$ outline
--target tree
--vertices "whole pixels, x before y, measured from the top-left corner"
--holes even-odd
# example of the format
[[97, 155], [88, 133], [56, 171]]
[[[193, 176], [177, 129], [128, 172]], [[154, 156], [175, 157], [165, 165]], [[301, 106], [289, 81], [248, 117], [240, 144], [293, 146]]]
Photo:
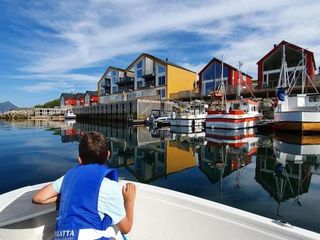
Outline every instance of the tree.
[[60, 99], [57, 99], [50, 101], [43, 104], [44, 105], [38, 104], [40, 105], [35, 105], [34, 108], [52, 108], [58, 106], [60, 106]]

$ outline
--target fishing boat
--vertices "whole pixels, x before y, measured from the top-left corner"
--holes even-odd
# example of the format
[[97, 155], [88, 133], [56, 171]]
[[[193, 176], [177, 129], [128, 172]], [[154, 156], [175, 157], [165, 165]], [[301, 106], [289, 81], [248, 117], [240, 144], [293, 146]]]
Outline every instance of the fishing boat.
[[[211, 96], [213, 100], [208, 110], [206, 121], [206, 128], [223, 129], [238, 129], [251, 128], [255, 126], [255, 122], [262, 118], [262, 114], [259, 113], [258, 109], [259, 103], [250, 99], [246, 99], [242, 98], [241, 93], [241, 89], [242, 75], [240, 69], [242, 63], [239, 63], [239, 74], [237, 95], [237, 99], [233, 100], [227, 100], [225, 88], [223, 80], [221, 80], [221, 83], [217, 90], [212, 92]], [[221, 74], [221, 78], [223, 79], [223, 73]], [[222, 62], [222, 70], [223, 68], [223, 60]]]
[[[278, 220], [274, 220], [221, 204], [178, 192], [145, 184], [135, 183], [137, 187], [137, 194], [135, 207], [134, 224], [132, 230], [126, 237], [128, 239], [151, 240], [166, 239], [207, 239], [213, 237], [219, 239], [273, 240], [294, 239], [313, 240], [320, 239], [320, 234], [291, 225], [286, 222]], [[23, 239], [34, 240], [51, 239], [54, 233], [56, 218], [56, 204], [42, 205], [32, 204], [31, 199], [35, 191], [46, 184], [40, 184], [22, 188], [0, 195], [0, 239]], [[106, 231], [106, 237], [111, 237], [116, 235], [115, 239], [123, 239], [114, 230]]]
[[155, 109], [157, 110], [152, 110], [150, 116], [148, 117], [146, 121], [147, 125], [151, 126], [155, 128], [161, 127], [164, 126], [169, 126], [170, 124], [171, 115], [171, 111], [163, 110]]
[[72, 110], [68, 109], [64, 115], [64, 119], [76, 119], [76, 114], [74, 114], [74, 112]]
[[178, 106], [173, 106], [174, 108], [172, 113], [172, 117], [170, 120], [170, 126], [177, 126], [190, 127], [201, 126], [204, 124], [206, 117], [207, 113], [206, 112], [206, 105], [203, 101], [195, 100], [188, 103], [180, 102], [179, 101]]
[[[320, 131], [320, 94], [315, 86], [306, 69], [306, 58], [303, 48], [301, 52], [302, 59], [292, 72], [289, 74], [287, 66], [285, 50], [285, 46], [284, 44], [282, 54], [282, 62], [278, 84], [276, 91], [277, 96], [279, 100], [277, 106], [274, 111], [274, 122], [277, 129], [288, 130], [292, 130], [301, 132], [306, 131]], [[292, 91], [296, 86], [299, 81], [301, 81], [301, 94], [292, 94]], [[314, 93], [305, 93], [305, 84], [311, 84], [316, 92]]]

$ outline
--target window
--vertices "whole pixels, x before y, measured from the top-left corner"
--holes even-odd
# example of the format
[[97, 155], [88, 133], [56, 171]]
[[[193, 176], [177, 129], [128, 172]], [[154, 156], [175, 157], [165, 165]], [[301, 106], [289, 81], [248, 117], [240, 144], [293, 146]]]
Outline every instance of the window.
[[117, 87], [116, 86], [112, 87], [113, 94], [114, 93], [117, 91]]
[[160, 65], [158, 65], [158, 73], [164, 73], [165, 71], [165, 67]]
[[143, 82], [142, 81], [138, 81], [137, 84], [137, 88], [141, 88], [143, 86]]
[[140, 70], [137, 70], [137, 75], [136, 76], [137, 78], [141, 78], [142, 76], [142, 69], [138, 69]]
[[142, 62], [141, 60], [138, 64], [137, 62], [137, 69], [142, 68]]
[[166, 93], [165, 89], [161, 89], [160, 92], [160, 96], [161, 98], [165, 98], [166, 97]]
[[316, 96], [310, 96], [309, 98], [309, 102], [319, 102], [320, 100], [320, 96], [318, 95], [314, 95]]
[[116, 74], [116, 71], [111, 71], [111, 76], [116, 76], [117, 72]]
[[205, 85], [204, 94], [207, 94], [214, 89], [214, 84], [211, 80], [210, 82], [205, 82]]
[[166, 83], [165, 76], [160, 76], [159, 78], [158, 76], [158, 81], [159, 83], [157, 84], [161, 85], [165, 85]]

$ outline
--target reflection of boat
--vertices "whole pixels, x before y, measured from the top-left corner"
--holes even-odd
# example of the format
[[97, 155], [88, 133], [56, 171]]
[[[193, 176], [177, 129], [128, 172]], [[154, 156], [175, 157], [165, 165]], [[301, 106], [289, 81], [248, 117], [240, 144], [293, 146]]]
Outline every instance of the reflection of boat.
[[277, 132], [274, 136], [272, 146], [265, 146], [265, 150], [261, 149], [260, 150], [256, 160], [256, 171], [255, 178], [258, 183], [274, 198], [277, 203], [276, 215], [280, 217], [280, 207], [281, 203], [289, 199], [293, 199], [294, 205], [302, 206], [298, 196], [308, 192], [311, 181], [312, 171], [312, 164], [316, 165], [315, 163], [319, 158], [318, 151], [311, 145], [301, 145], [301, 142], [304, 136], [299, 136], [292, 134], [281, 132]]
[[[232, 239], [236, 238], [249, 240], [258, 239], [273, 239], [277, 240], [284, 239], [298, 239], [311, 240], [320, 239], [320, 234], [313, 232], [279, 221], [277, 221], [244, 211], [189, 195], [158, 187], [138, 183], [134, 183], [137, 185], [138, 193], [136, 197], [134, 226], [128, 236], [129, 239], [149, 240], [168, 239], [206, 239], [214, 233], [215, 236], [223, 236], [224, 239]], [[44, 205], [36, 205], [31, 203], [31, 198], [35, 190], [45, 185], [43, 184], [23, 188], [1, 195], [0, 196], [0, 209], [1, 213], [0, 228], [0, 236], [4, 239], [27, 239], [31, 240], [46, 239], [50, 239], [53, 237], [56, 221], [56, 204]]]
[[207, 145], [200, 148], [199, 155], [199, 167], [208, 178], [214, 183], [220, 181], [220, 194], [222, 191], [222, 179], [228, 176], [235, 171], [237, 171], [236, 181], [238, 187], [240, 180], [240, 169], [251, 163], [252, 157], [256, 154], [258, 149], [257, 145], [259, 138], [254, 136], [253, 129], [244, 129], [235, 131], [225, 130], [216, 130], [206, 129], [206, 137]]
[[184, 133], [188, 134], [193, 133], [198, 133], [203, 132], [203, 126], [201, 125], [199, 125], [194, 127], [184, 126], [170, 126], [170, 131], [174, 133]]
[[[320, 131], [320, 94], [310, 78], [307, 74], [306, 65], [306, 54], [302, 48], [302, 58], [299, 64], [295, 67], [293, 72], [289, 73], [287, 66], [285, 53], [286, 51], [284, 44], [282, 54], [282, 63], [280, 75], [277, 90], [277, 94], [279, 101], [278, 105], [275, 109], [274, 114], [274, 120], [276, 127], [283, 130], [306, 131]], [[303, 91], [306, 84], [311, 84], [317, 93], [307, 94]], [[301, 94], [295, 94], [297, 95], [290, 94], [298, 82], [301, 82]]]
[[170, 119], [170, 126], [182, 126], [191, 127], [202, 126], [206, 118], [206, 114], [205, 103], [201, 101], [196, 100], [189, 103], [179, 102], [179, 107], [173, 106], [174, 108], [172, 114], [172, 119]]
[[257, 152], [257, 143], [260, 137], [256, 137], [253, 129], [252, 128], [250, 129], [239, 129], [230, 131], [230, 130], [217, 129], [211, 130], [213, 129], [206, 129], [206, 136], [207, 144], [210, 145], [228, 144], [235, 147], [240, 148], [244, 148], [247, 152], [252, 154]]
[[320, 164], [320, 136], [310, 135], [301, 135], [285, 133], [281, 132], [277, 132], [274, 137], [273, 142], [273, 149], [275, 154], [278, 161], [284, 163], [288, 161], [301, 162], [315, 163]]
[[[237, 100], [227, 100], [226, 95], [225, 86], [223, 79], [223, 71], [221, 71], [221, 83], [218, 89], [212, 93], [212, 98], [213, 100], [208, 110], [206, 121], [206, 128], [223, 129], [237, 129], [250, 128], [255, 126], [255, 122], [263, 116], [258, 112], [258, 102], [254, 101], [250, 99], [244, 99], [240, 96], [240, 92], [242, 79], [242, 75], [240, 69], [241, 64], [239, 62], [239, 72]], [[223, 68], [223, 60], [222, 62], [222, 70]]]
[[69, 111], [68, 109], [64, 115], [64, 118], [67, 119], [76, 119], [76, 114], [74, 114], [72, 110], [69, 109]]

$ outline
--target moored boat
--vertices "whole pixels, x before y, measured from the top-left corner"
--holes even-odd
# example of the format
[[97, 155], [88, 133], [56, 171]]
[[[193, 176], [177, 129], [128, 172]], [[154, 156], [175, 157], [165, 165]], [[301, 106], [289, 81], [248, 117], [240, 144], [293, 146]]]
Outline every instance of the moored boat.
[[206, 105], [203, 101], [196, 100], [189, 103], [179, 103], [179, 107], [174, 107], [174, 109], [172, 113], [172, 117], [170, 120], [170, 126], [192, 127], [201, 126], [202, 126], [206, 118], [207, 113], [206, 112]]
[[[294, 72], [289, 75], [286, 61], [285, 46], [284, 44], [282, 54], [282, 62], [279, 80], [277, 90], [277, 94], [279, 101], [277, 106], [274, 111], [274, 122], [277, 129], [288, 130], [292, 130], [300, 132], [309, 131], [320, 131], [320, 94], [314, 85], [312, 80], [307, 73], [306, 66], [306, 58], [303, 48], [301, 51], [302, 58], [298, 65], [295, 68]], [[304, 88], [307, 83], [312, 85], [314, 87], [315, 93], [305, 93]], [[301, 81], [301, 94], [291, 94], [293, 89], [294, 89], [299, 81]]]
[[74, 112], [72, 110], [68, 109], [64, 115], [64, 119], [76, 119], [76, 114], [74, 114]]
[[[320, 234], [291, 225], [283, 221], [274, 220], [207, 200], [185, 194], [145, 184], [136, 183], [137, 187], [137, 195], [135, 207], [135, 215], [133, 228], [128, 235], [128, 239], [150, 240], [167, 239], [205, 239], [213, 237], [219, 239], [244, 239], [248, 240], [259, 239], [267, 240], [276, 239], [295, 239], [314, 240], [320, 238]], [[43, 184], [21, 188], [5, 194], [0, 195], [0, 238], [5, 239], [51, 239], [54, 233], [55, 224], [56, 208], [55, 204], [47, 205], [36, 205], [31, 203], [31, 198], [35, 190], [45, 185]]]
[[[259, 113], [258, 109], [259, 105], [256, 101], [249, 99], [244, 99], [241, 95], [240, 84], [242, 80], [242, 75], [240, 69], [241, 63], [239, 63], [239, 76], [238, 83], [237, 100], [227, 100], [226, 95], [224, 83], [221, 79], [221, 84], [217, 90], [212, 92], [212, 103], [208, 110], [206, 121], [206, 128], [223, 129], [238, 129], [251, 128], [255, 126], [255, 121], [262, 119], [262, 114]], [[223, 67], [223, 61], [222, 63], [222, 69]]]

